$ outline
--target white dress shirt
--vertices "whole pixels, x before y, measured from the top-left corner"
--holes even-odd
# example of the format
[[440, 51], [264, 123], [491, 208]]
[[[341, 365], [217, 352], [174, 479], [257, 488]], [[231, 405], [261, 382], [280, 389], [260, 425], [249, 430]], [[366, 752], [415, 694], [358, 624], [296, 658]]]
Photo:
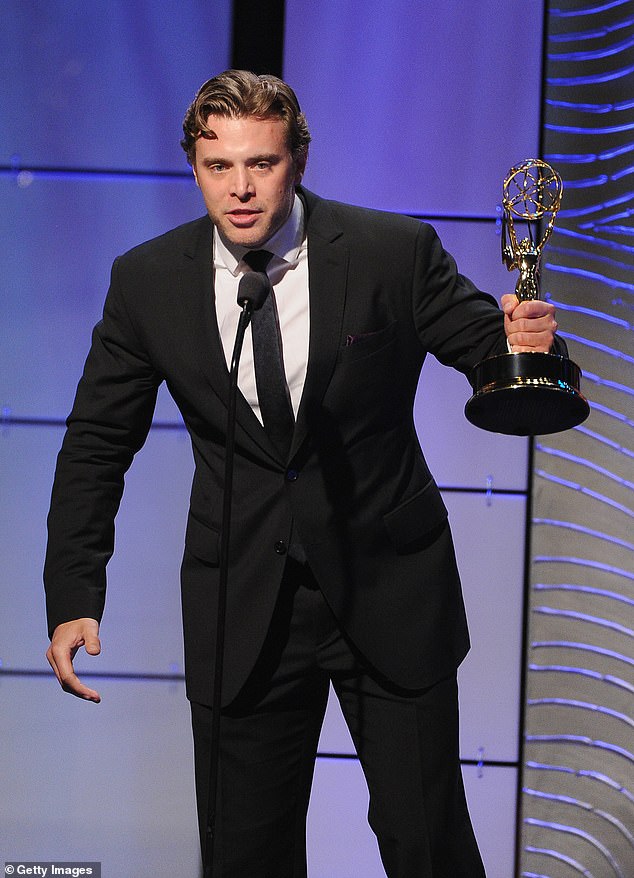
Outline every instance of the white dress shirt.
[[[274, 254], [267, 268], [273, 289], [282, 341], [284, 367], [294, 413], [296, 417], [305, 381], [308, 357], [309, 329], [308, 246], [304, 231], [304, 209], [301, 201], [296, 194], [291, 214], [284, 224], [260, 249], [266, 249]], [[238, 284], [243, 274], [250, 270], [242, 258], [249, 248], [225, 243], [214, 227], [214, 279], [216, 315], [226, 361], [229, 369], [241, 310], [237, 303]], [[250, 325], [245, 336], [238, 374], [238, 387], [258, 418], [262, 421], [257, 395]]]

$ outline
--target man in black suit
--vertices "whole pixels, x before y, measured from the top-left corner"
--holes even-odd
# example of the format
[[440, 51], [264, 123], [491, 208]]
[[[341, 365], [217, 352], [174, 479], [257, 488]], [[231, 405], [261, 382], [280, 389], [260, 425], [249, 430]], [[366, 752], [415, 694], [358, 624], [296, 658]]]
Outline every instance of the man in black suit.
[[[64, 690], [96, 702], [100, 696], [75, 677], [71, 661], [79, 646], [96, 655], [105, 591], [105, 566], [113, 550], [113, 521], [123, 489], [123, 476], [149, 431], [158, 386], [165, 380], [191, 435], [196, 465], [182, 571], [187, 693], [192, 705], [200, 822], [205, 827], [216, 598], [230, 356], [239, 312], [235, 296], [241, 276], [254, 268], [268, 272], [274, 331], [264, 343], [255, 324], [246, 342], [239, 377], [222, 725], [219, 848], [222, 876], [306, 876], [305, 819], [319, 731], [332, 679], [370, 788], [370, 817], [388, 876], [472, 878], [484, 874], [465, 804], [458, 757], [456, 669], [468, 649], [468, 633], [446, 510], [417, 442], [411, 408], [426, 352], [466, 373], [484, 357], [507, 351], [548, 350], [556, 343], [552, 305], [503, 297], [503, 310], [462, 276], [430, 227], [415, 220], [326, 201], [301, 188], [310, 136], [293, 91], [277, 78], [230, 70], [203, 85], [185, 118], [183, 143], [209, 214], [117, 258], [102, 320], [97, 326], [59, 457], [51, 506], [45, 575], [51, 643], [47, 656]], [[283, 362], [284, 399], [292, 424], [285, 433], [270, 397], [261, 357]]]

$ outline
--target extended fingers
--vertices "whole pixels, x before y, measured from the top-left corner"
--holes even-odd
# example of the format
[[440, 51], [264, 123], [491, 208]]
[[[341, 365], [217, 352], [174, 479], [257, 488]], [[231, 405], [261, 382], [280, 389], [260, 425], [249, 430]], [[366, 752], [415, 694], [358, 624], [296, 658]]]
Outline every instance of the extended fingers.
[[64, 691], [77, 697], [97, 703], [101, 700], [98, 692], [84, 685], [73, 670], [72, 658], [76, 652], [76, 648], [70, 652], [64, 647], [50, 645], [46, 653], [46, 657], [50, 664], [61, 687]]
[[97, 655], [100, 651], [100, 644], [98, 636], [98, 623], [94, 620], [76, 620], [72, 622], [62, 624], [56, 628], [51, 643], [46, 652], [46, 657], [54, 672], [63, 690], [80, 698], [98, 703], [101, 699], [98, 692], [84, 685], [75, 673], [73, 665], [73, 659], [80, 646], [84, 645], [88, 654]]

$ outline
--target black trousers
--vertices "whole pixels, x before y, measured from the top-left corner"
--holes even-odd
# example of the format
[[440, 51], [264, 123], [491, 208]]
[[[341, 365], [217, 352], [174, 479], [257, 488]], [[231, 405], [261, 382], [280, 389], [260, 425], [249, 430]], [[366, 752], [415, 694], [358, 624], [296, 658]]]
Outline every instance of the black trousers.
[[[458, 706], [455, 674], [422, 691], [401, 690], [380, 677], [345, 638], [308, 569], [289, 560], [281, 594], [262, 654], [252, 674], [235, 701], [222, 711], [220, 765], [214, 875], [226, 878], [306, 878], [306, 819], [317, 746], [331, 680], [352, 736], [370, 792], [369, 822], [377, 837], [382, 860], [388, 878], [484, 878], [484, 870], [467, 811], [458, 756]], [[204, 845], [207, 812], [211, 709], [203, 704], [191, 703], [200, 835]]]

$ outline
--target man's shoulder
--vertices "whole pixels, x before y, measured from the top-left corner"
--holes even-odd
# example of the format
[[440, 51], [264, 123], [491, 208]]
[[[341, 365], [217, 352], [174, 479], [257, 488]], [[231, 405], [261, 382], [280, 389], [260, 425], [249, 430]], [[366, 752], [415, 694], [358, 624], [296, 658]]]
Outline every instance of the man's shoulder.
[[304, 192], [307, 211], [307, 230], [309, 242], [316, 237], [341, 244], [369, 259], [373, 257], [382, 258], [382, 253], [391, 252], [397, 260], [408, 260], [411, 252], [421, 242], [424, 246], [436, 236], [433, 228], [420, 220], [409, 216], [323, 198], [308, 192]]
[[415, 218], [403, 214], [361, 206], [321, 197], [303, 188], [300, 193], [307, 207], [309, 232], [312, 226], [339, 226], [343, 232], [352, 231], [356, 234], [365, 231], [385, 234], [391, 232], [402, 235], [416, 235], [425, 224]]
[[130, 263], [154, 261], [173, 258], [176, 254], [189, 253], [194, 254], [200, 245], [211, 239], [212, 226], [208, 216], [204, 215], [198, 219], [182, 224], [139, 244], [122, 254], [119, 259]]

